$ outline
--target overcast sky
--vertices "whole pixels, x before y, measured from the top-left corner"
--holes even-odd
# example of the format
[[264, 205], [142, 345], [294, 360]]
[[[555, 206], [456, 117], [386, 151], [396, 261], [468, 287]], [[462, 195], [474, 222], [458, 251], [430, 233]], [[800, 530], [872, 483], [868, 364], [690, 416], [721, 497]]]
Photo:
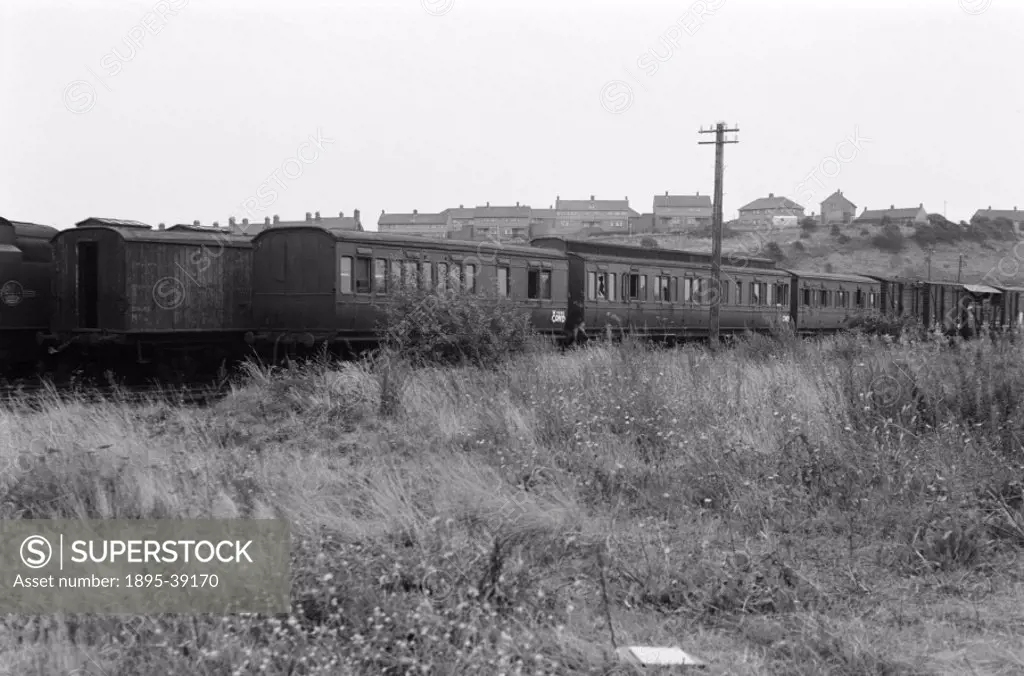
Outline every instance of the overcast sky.
[[713, 194], [714, 150], [697, 131], [720, 120], [739, 127], [739, 144], [726, 146], [725, 214], [768, 192], [789, 196], [811, 212], [837, 187], [861, 209], [919, 205], [959, 221], [980, 207], [1024, 208], [1024, 99], [1020, 69], [1024, 61], [1024, 1], [966, 0], [768, 2], [761, 0], [646, 1], [418, 0], [256, 1], [166, 0], [147, 2], [6, 0], [0, 4], [0, 199], [0, 216], [67, 227], [91, 215], [171, 223], [227, 221], [228, 217], [300, 219], [308, 212], [362, 211], [364, 225], [374, 228], [380, 212], [438, 211], [449, 206], [524, 204], [548, 208], [556, 199], [628, 198], [634, 210], [650, 212], [654, 193]]

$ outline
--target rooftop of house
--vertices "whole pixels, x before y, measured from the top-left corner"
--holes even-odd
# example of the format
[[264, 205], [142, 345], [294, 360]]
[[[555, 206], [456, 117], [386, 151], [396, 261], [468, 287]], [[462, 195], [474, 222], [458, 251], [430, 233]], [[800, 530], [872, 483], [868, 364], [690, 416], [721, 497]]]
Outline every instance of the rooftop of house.
[[[344, 212], [339, 212], [337, 216], [321, 216], [320, 212], [307, 212], [304, 220], [281, 220], [279, 216], [265, 217], [262, 222], [256, 221], [251, 222], [245, 217], [240, 224], [234, 217], [229, 218], [228, 231], [253, 236], [266, 229], [274, 227], [288, 227], [311, 226], [319, 227], [331, 230], [354, 231], [363, 231], [360, 215], [360, 211], [355, 209], [352, 216], [345, 217]], [[198, 226], [200, 222], [196, 221], [194, 225]]]
[[994, 220], [1000, 218], [1004, 218], [1013, 222], [1024, 220], [1024, 211], [1018, 211], [1016, 206], [1011, 209], [994, 209], [990, 206], [986, 209], [978, 209], [972, 217], [972, 220], [977, 219], [986, 218], [990, 220]]
[[923, 202], [916, 208], [896, 208], [892, 204], [889, 209], [874, 210], [870, 210], [865, 207], [864, 212], [855, 220], [879, 220], [884, 217], [892, 219], [908, 219], [917, 217], [923, 208]]
[[843, 202], [855, 209], [856, 205], [851, 201], [843, 195], [841, 190], [838, 190], [826, 198], [822, 203], [830, 202], [834, 203], [839, 202]]
[[688, 207], [711, 208], [713, 205], [710, 196], [702, 196], [698, 193], [694, 195], [671, 195], [667, 192], [663, 195], [659, 195], [655, 196], [653, 205], [655, 209], [662, 208], [673, 208]]
[[755, 199], [755, 200], [740, 208], [739, 211], [770, 209], [785, 209], [802, 210], [805, 208], [785, 196], [776, 197], [773, 193], [769, 193], [768, 197]]

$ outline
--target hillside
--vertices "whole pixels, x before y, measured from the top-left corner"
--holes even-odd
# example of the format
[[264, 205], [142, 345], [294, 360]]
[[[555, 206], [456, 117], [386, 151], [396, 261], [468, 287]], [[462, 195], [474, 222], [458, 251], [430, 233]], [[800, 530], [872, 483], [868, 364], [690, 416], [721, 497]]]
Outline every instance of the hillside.
[[[928, 278], [928, 251], [931, 247], [931, 279], [937, 281], [957, 281], [959, 258], [963, 255], [961, 282], [981, 284], [983, 279], [1011, 286], [1024, 286], [1024, 270], [1019, 269], [1024, 250], [1018, 250], [1021, 260], [1015, 256], [1014, 247], [1017, 242], [1013, 235], [993, 227], [970, 229], [941, 221], [939, 217], [927, 226], [897, 228], [903, 239], [901, 249], [897, 237], [886, 238], [883, 226], [841, 225], [838, 238], [831, 228], [820, 227], [810, 230], [794, 227], [767, 229], [740, 229], [735, 223], [727, 224], [723, 239], [723, 255], [740, 254], [770, 257], [772, 241], [779, 246], [778, 265], [783, 268], [824, 272], [846, 272]], [[600, 241], [640, 244], [646, 238], [653, 238], [661, 248], [711, 252], [712, 244], [708, 227], [701, 231], [686, 234], [613, 236]], [[890, 236], [896, 226], [888, 226]]]

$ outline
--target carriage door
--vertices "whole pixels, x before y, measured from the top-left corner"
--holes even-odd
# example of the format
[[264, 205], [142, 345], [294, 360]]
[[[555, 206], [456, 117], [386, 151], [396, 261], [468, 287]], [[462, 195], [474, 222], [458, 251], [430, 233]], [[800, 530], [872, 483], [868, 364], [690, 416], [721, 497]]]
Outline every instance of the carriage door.
[[76, 296], [78, 320], [78, 329], [98, 329], [99, 276], [99, 250], [98, 243], [93, 241], [81, 241], [76, 244], [77, 274]]

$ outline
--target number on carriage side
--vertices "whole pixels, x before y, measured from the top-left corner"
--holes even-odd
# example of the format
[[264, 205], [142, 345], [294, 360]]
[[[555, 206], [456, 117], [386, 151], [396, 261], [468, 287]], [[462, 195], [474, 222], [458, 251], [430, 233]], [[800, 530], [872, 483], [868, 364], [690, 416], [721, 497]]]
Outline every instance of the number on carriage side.
[[552, 313], [551, 319], [552, 323], [565, 323], [566, 320], [565, 311], [554, 310]]

